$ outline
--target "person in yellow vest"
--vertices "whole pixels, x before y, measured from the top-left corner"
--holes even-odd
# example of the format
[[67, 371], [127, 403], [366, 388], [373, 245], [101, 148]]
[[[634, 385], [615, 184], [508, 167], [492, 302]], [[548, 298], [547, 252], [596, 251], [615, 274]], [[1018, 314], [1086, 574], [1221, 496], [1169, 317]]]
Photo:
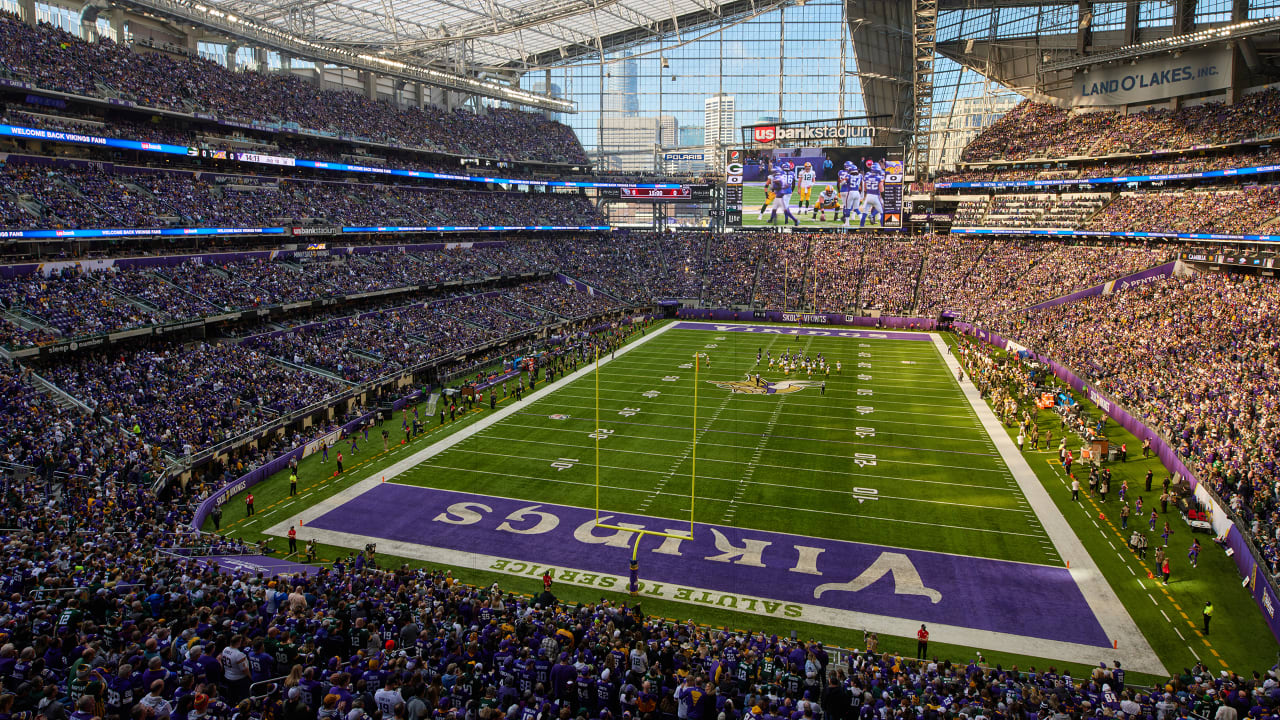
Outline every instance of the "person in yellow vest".
[[1203, 617], [1203, 631], [1205, 635], [1209, 635], [1209, 628], [1214, 608], [1211, 601], [1206, 601], [1206, 602], [1202, 611]]

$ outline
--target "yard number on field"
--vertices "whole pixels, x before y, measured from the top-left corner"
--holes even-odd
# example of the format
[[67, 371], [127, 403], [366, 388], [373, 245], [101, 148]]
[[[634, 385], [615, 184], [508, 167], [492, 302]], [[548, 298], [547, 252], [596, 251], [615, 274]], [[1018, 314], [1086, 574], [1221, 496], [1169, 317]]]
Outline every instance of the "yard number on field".
[[667, 375], [662, 378], [663, 381], [668, 382], [674, 382], [679, 380], [679, 376], [671, 375]]
[[878, 490], [871, 488], [852, 487], [853, 497], [858, 500], [859, 504], [869, 500], [874, 501], [880, 499], [878, 496]]
[[660, 391], [654, 390], [650, 390], [643, 393], [642, 394], [643, 397], [651, 399], [657, 397], [661, 394]]
[[867, 453], [855, 453], [853, 461], [856, 464], [860, 467], [875, 466], [877, 465], [876, 455]]
[[559, 471], [570, 469], [578, 462], [578, 459], [562, 457], [551, 463], [551, 467], [555, 468]]
[[858, 406], [854, 409], [860, 414], [864, 415], [873, 412], [874, 408], [871, 406]]
[[630, 417], [635, 415], [642, 410], [639, 408], [625, 407], [617, 413], [625, 417]]
[[873, 395], [873, 390], [868, 388], [857, 388], [857, 394], [861, 396], [869, 396]]
[[855, 433], [859, 438], [875, 437], [876, 433], [875, 429], [871, 427], [860, 427], [862, 426], [856, 428]]
[[606, 439], [615, 432], [613, 430], [609, 429], [598, 428], [596, 431], [588, 435], [590, 438], [597, 439]]

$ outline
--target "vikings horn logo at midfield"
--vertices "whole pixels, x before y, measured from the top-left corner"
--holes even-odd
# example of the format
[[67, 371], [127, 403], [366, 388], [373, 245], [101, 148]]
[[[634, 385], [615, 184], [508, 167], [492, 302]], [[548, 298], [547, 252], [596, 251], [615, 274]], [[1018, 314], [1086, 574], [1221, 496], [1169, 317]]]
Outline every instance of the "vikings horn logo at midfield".
[[803, 380], [789, 380], [773, 382], [762, 380], [758, 385], [754, 379], [749, 379], [741, 381], [706, 381], [734, 394], [789, 394], [808, 388], [818, 388], [822, 382]]

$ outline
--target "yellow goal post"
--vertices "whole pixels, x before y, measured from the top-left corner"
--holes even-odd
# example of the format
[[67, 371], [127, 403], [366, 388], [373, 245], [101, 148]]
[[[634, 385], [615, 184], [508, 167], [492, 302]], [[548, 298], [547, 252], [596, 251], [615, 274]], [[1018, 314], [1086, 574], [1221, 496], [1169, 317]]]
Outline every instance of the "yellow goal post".
[[600, 442], [604, 435], [601, 431], [600, 410], [600, 348], [598, 343], [595, 347], [594, 385], [595, 397], [595, 430], [592, 434], [595, 444], [595, 523], [593, 527], [627, 533], [632, 533], [635, 537], [632, 547], [629, 590], [632, 596], [638, 595], [638, 550], [641, 539], [646, 536], [687, 540], [693, 540], [694, 520], [694, 506], [696, 494], [696, 466], [698, 431], [697, 423], [698, 401], [698, 378], [701, 360], [706, 355], [700, 352], [693, 355], [694, 382], [691, 451], [689, 529], [688, 534], [672, 533], [600, 522], [600, 466]]

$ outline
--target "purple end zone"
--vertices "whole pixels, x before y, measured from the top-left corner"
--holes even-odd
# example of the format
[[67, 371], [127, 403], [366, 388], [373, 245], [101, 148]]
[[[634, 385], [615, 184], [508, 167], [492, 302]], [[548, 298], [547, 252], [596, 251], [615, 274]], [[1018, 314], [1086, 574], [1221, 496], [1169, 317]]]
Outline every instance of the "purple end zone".
[[[662, 583], [831, 608], [1109, 648], [1110, 641], [1066, 568], [1062, 568], [903, 549], [696, 523], [692, 541], [645, 537], [640, 544], [640, 575], [648, 583]], [[388, 483], [383, 483], [308, 523], [311, 527], [576, 570], [623, 575], [630, 560], [630, 534], [613, 546], [605, 544], [616, 532], [594, 527], [595, 512], [587, 509]], [[606, 512], [600, 522], [611, 524], [628, 523], [655, 531], [687, 533], [688, 522]]]
[[260, 573], [267, 577], [305, 575], [310, 576], [318, 573], [319, 567], [261, 555], [231, 555], [227, 556], [205, 556], [196, 559], [207, 567], [212, 567], [229, 574], [238, 574], [243, 573], [255, 575]]
[[930, 342], [929, 334], [917, 332], [897, 332], [866, 330], [847, 330], [741, 324], [721, 324], [706, 322], [679, 321], [670, 326], [674, 329], [684, 329], [720, 332], [771, 335], [783, 335], [809, 337], [831, 337], [857, 339], [885, 339]]

